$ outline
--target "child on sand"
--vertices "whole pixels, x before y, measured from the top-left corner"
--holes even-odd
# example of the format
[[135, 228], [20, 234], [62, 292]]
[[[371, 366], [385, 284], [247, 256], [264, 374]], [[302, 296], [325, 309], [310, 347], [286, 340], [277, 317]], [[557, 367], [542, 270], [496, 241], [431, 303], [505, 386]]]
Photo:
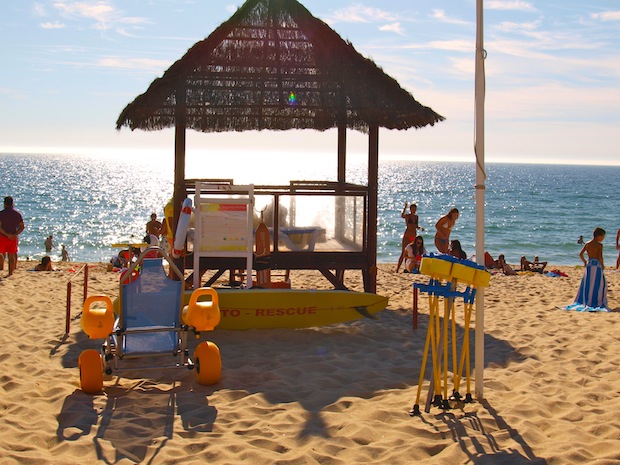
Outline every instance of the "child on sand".
[[[583, 278], [573, 304], [565, 307], [566, 310], [589, 311], [609, 311], [607, 297], [607, 285], [604, 273], [603, 248], [602, 242], [606, 233], [602, 228], [596, 228], [593, 233], [593, 239], [587, 242], [582, 249], [579, 255], [585, 266], [585, 270]], [[588, 260], [584, 259], [587, 253]]]

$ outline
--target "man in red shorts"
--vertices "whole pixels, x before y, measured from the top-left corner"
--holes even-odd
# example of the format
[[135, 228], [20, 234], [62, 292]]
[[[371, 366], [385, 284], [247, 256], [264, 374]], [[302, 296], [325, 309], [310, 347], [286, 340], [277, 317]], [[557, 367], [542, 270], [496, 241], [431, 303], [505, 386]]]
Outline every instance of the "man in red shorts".
[[18, 240], [18, 236], [24, 229], [23, 219], [20, 213], [13, 208], [13, 199], [10, 195], [4, 198], [4, 210], [0, 211], [0, 270], [4, 269], [4, 254], [8, 254], [9, 268], [8, 276], [12, 276], [17, 264]]

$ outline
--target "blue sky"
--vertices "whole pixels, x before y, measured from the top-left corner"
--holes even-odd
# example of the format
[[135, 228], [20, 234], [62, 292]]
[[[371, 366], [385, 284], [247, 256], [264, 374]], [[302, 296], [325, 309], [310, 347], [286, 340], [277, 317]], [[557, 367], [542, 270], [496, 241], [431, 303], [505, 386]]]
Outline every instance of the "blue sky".
[[[196, 42], [206, 37], [243, 3], [231, 0], [38, 0], [5, 0], [0, 18], [0, 152], [109, 153], [127, 150], [173, 153], [173, 131], [147, 132], [114, 129], [120, 111]], [[620, 164], [620, 2], [609, 0], [574, 1], [570, 0], [489, 0], [484, 2], [487, 91], [486, 108], [486, 161], [491, 162], [538, 162]], [[380, 156], [443, 160], [473, 160], [475, 0], [304, 0], [304, 6], [327, 23], [363, 55], [371, 58], [419, 100], [447, 118], [446, 122], [418, 130], [380, 132]], [[284, 134], [265, 131], [258, 133], [214, 134], [188, 134], [188, 151], [231, 150], [250, 152], [258, 147], [275, 152], [298, 150], [335, 153], [335, 132], [292, 131]], [[366, 153], [365, 135], [350, 133], [349, 152]]]

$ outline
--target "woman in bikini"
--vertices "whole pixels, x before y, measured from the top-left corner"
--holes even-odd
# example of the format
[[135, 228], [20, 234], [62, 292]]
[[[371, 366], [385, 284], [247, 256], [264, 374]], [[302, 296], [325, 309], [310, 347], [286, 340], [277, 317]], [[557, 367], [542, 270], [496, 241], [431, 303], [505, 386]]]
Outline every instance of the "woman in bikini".
[[418, 222], [417, 207], [416, 203], [409, 206], [410, 213], [406, 213], [408, 205], [406, 201], [401, 216], [406, 222], [406, 229], [402, 239], [401, 255], [400, 255], [396, 269], [397, 274], [405, 257], [405, 249], [407, 245], [415, 241], [418, 229], [424, 231], [424, 228], [419, 226]]
[[455, 223], [459, 216], [459, 212], [457, 208], [452, 208], [448, 214], [439, 219], [435, 226], [437, 231], [435, 237], [435, 244], [439, 252], [444, 253], [448, 253], [449, 247], [449, 239], [451, 231]]

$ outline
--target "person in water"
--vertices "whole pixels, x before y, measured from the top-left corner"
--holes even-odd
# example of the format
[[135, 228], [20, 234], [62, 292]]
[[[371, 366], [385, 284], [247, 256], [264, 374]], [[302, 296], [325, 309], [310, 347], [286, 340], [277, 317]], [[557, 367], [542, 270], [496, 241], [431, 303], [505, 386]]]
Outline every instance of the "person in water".
[[[396, 269], [397, 274], [405, 257], [405, 249], [407, 245], [413, 243], [416, 239], [418, 230], [424, 231], [424, 228], [419, 226], [419, 219], [417, 213], [417, 205], [412, 203], [410, 206], [406, 201], [401, 216], [406, 222], [406, 229], [402, 239], [401, 252]], [[409, 213], [406, 213], [408, 205], [409, 207]]]
[[449, 253], [449, 244], [450, 234], [459, 216], [459, 210], [456, 208], [452, 208], [449, 213], [438, 220], [435, 226], [436, 227], [435, 244], [439, 252], [444, 253]]

